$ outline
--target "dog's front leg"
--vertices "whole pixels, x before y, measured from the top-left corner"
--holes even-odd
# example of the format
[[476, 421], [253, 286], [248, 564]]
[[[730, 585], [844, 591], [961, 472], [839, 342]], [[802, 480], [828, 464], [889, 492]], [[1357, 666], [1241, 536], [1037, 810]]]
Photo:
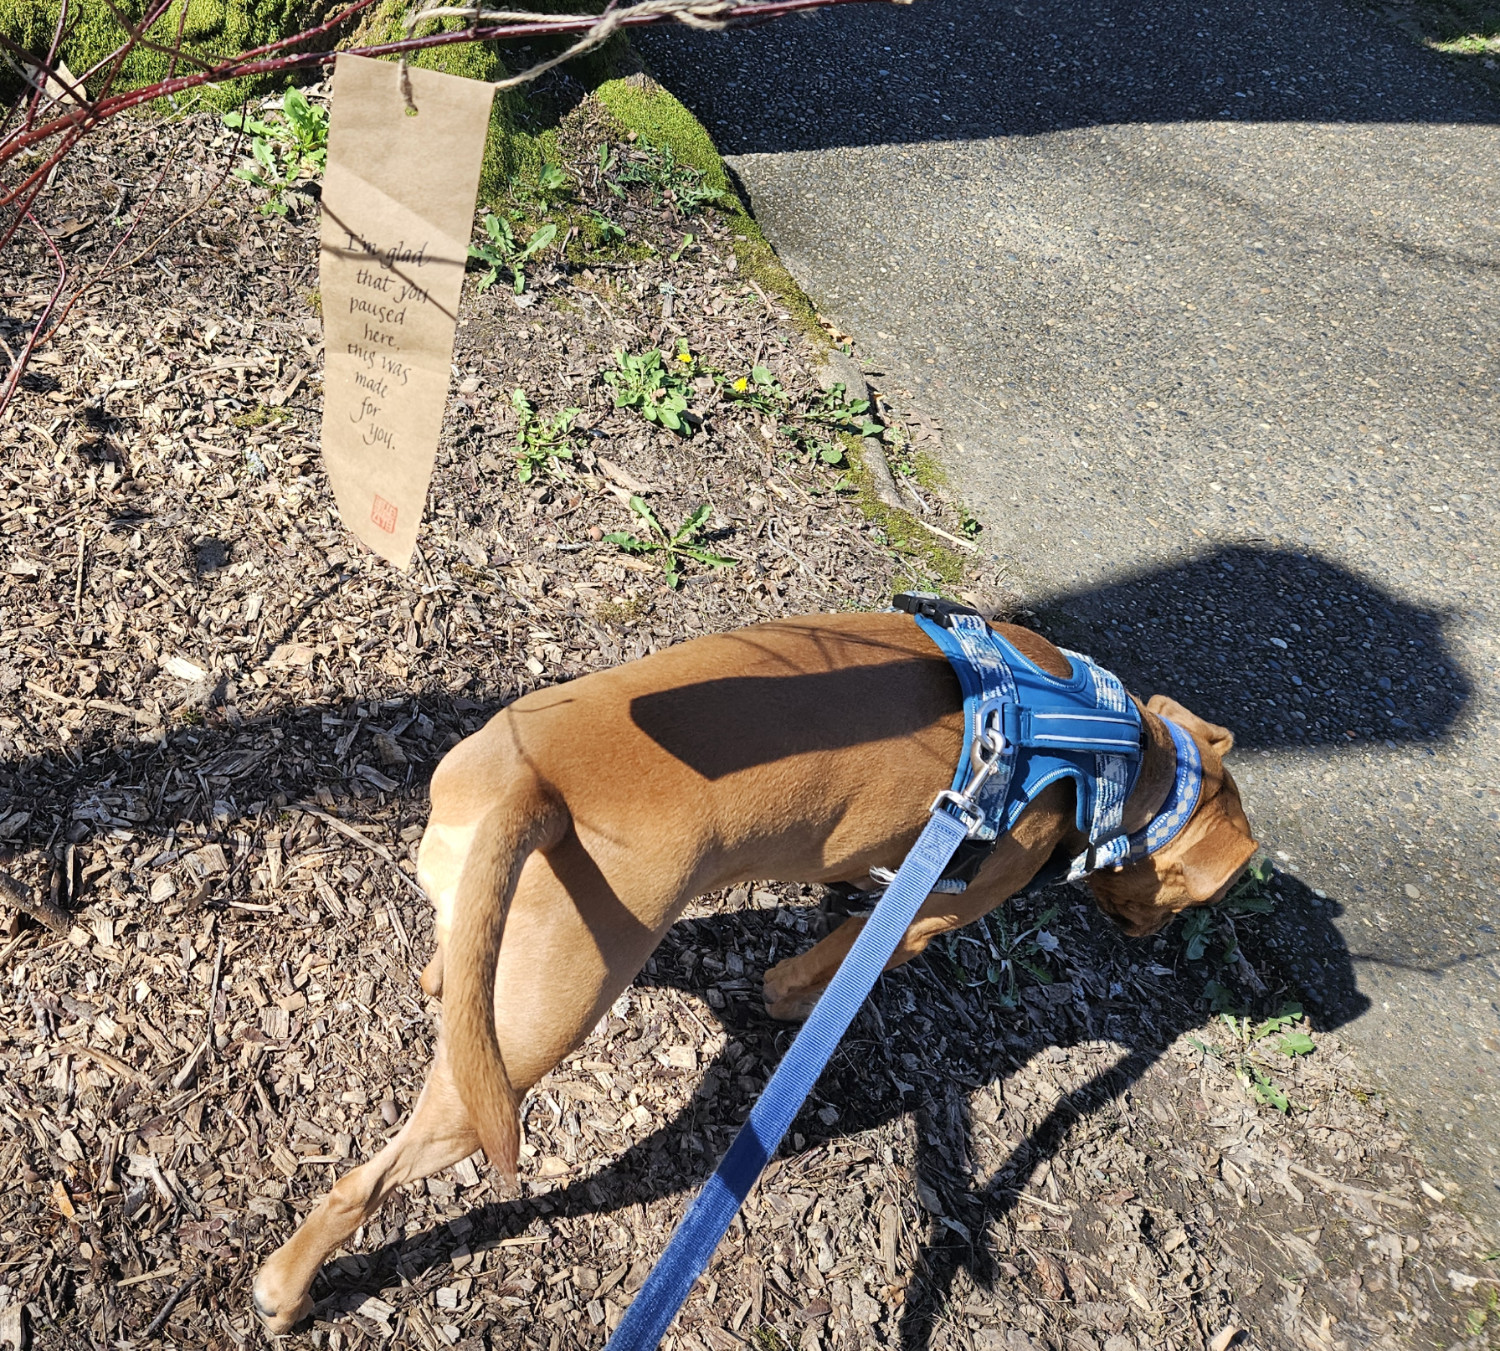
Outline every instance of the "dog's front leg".
[[[771, 1018], [796, 1022], [806, 1018], [853, 945], [865, 923], [863, 916], [846, 919], [837, 929], [806, 952], [777, 964], [766, 972], [763, 979], [765, 1006]], [[924, 902], [884, 969], [888, 971], [918, 956], [937, 935], [961, 927], [982, 916], [1005, 898], [1005, 894], [996, 887], [974, 884], [958, 895], [933, 893]]]
[[[974, 881], [961, 894], [931, 893], [923, 903], [886, 966], [888, 971], [920, 954], [936, 936], [971, 923], [1013, 895], [1037, 874], [1069, 827], [1071, 785], [1059, 782], [1046, 788], [1008, 834], [1002, 836]], [[806, 1018], [849, 951], [864, 924], [863, 918], [851, 918], [805, 953], [777, 964], [763, 976], [766, 1011], [775, 1018], [798, 1022]]]
[[308, 1216], [293, 1236], [266, 1261], [255, 1278], [253, 1297], [256, 1309], [271, 1334], [285, 1333], [312, 1310], [310, 1286], [326, 1259], [376, 1213], [383, 1201], [399, 1186], [428, 1176], [463, 1159], [478, 1149], [479, 1141], [469, 1122], [450, 1072], [441, 1038], [431, 1072], [409, 1121], [375, 1158], [343, 1176]]

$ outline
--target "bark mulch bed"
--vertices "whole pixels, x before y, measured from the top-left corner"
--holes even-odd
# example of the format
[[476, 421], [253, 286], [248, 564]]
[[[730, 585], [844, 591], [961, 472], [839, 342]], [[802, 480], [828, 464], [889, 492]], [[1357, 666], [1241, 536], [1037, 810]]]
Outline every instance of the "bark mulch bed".
[[[894, 585], [936, 581], [991, 601], [1005, 589], [995, 561], [908, 547], [854, 504], [828, 427], [793, 415], [816, 406], [815, 353], [777, 304], [736, 272], [729, 226], [711, 211], [684, 217], [638, 185], [621, 200], [589, 176], [606, 129], [586, 102], [566, 128], [578, 219], [592, 205], [626, 228], [626, 245], [539, 265], [519, 305], [504, 283], [466, 298], [456, 384], [417, 562], [404, 576], [359, 551], [333, 518], [316, 448], [320, 360], [312, 213], [267, 221], [235, 184], [214, 192], [229, 145], [211, 119], [103, 131], [65, 165], [47, 205], [73, 265], [102, 259], [171, 155], [140, 240], [187, 212], [161, 243], [78, 306], [0, 426], [0, 867], [67, 917], [61, 935], [0, 908], [0, 1347], [245, 1347], [262, 1339], [246, 1301], [252, 1270], [345, 1166], [374, 1152], [412, 1105], [428, 1060], [436, 1011], [414, 980], [430, 949], [430, 911], [412, 881], [430, 771], [443, 752], [516, 695], [702, 633], [785, 613], [884, 605]], [[1237, 1345], [1316, 1348], [1490, 1345], [1495, 1267], [1329, 1033], [1298, 1057], [1204, 1012], [1204, 985], [1269, 1013], [1302, 993], [1279, 979], [1296, 884], [1274, 875], [1251, 888], [1263, 911], [1238, 920], [1239, 958], [1217, 967], [1180, 933], [1129, 944], [1067, 888], [1021, 903], [884, 980], [665, 1345], [681, 1351], [882, 1346], [1097, 1351]], [[598, 1348], [790, 1038], [760, 1007], [759, 972], [827, 930], [826, 898], [798, 888], [744, 889], [697, 903], [589, 1041], [529, 1098], [521, 1198], [500, 1198], [480, 1158], [404, 1192], [323, 1275], [312, 1346]], [[600, 376], [615, 349], [672, 353], [679, 337], [696, 359], [698, 430], [685, 440], [616, 408]], [[632, 494], [672, 527], [707, 501], [704, 546], [737, 560], [731, 569], [688, 563], [680, 588], [602, 536], [641, 530]], [[518, 482], [516, 387], [547, 417], [578, 407], [574, 457]], [[53, 285], [44, 252], [8, 254], [0, 332], [10, 343]], [[788, 395], [757, 410], [722, 385], [758, 365]], [[936, 449], [942, 429], [890, 391], [889, 421]], [[938, 528], [960, 534], [960, 513], [915, 484]]]

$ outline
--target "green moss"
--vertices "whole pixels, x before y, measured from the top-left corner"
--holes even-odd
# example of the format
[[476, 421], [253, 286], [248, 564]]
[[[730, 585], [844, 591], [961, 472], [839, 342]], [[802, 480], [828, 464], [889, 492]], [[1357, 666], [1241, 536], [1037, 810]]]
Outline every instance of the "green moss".
[[678, 160], [700, 171], [707, 186], [728, 194], [743, 211], [722, 160], [707, 131], [686, 107], [664, 88], [641, 74], [603, 81], [595, 91], [595, 96], [625, 134], [632, 131], [655, 145], [670, 147]]
[[[215, 62], [301, 30], [306, 16], [306, 0], [175, 0], [146, 35], [151, 41], [173, 45], [180, 21], [183, 25], [183, 49], [203, 61]], [[103, 0], [86, 0], [68, 5], [69, 19], [60, 50], [61, 58], [76, 75], [81, 75], [125, 43], [128, 31]], [[25, 50], [42, 55], [49, 47], [62, 0], [0, 0], [0, 33]], [[136, 45], [120, 64], [111, 87], [115, 93], [166, 79], [171, 72], [171, 56]], [[203, 87], [190, 96], [218, 107], [235, 107], [245, 98], [277, 86], [278, 82], [268, 76]], [[140, 19], [146, 7], [145, 0], [117, 0], [116, 8], [133, 21]], [[108, 67], [88, 80], [91, 91], [97, 93], [107, 76]], [[195, 63], [178, 62], [176, 73], [187, 74], [198, 68]]]
[[845, 449], [849, 478], [857, 491], [856, 501], [862, 514], [883, 532], [889, 546], [901, 562], [892, 587], [897, 591], [908, 589], [928, 590], [952, 596], [967, 578], [967, 561], [961, 554], [930, 533], [909, 513], [886, 506], [876, 494], [864, 460], [864, 449], [861, 439], [853, 434], [841, 433], [839, 438]]
[[759, 285], [762, 290], [776, 296], [786, 307], [794, 323], [821, 350], [827, 350], [831, 344], [811, 302], [778, 258], [753, 218], [745, 213], [734, 218], [734, 249], [741, 276]]
[[[481, 204], [491, 204], [499, 200], [516, 169], [518, 111], [522, 111], [523, 97], [516, 91], [498, 91], [494, 97], [482, 165], [478, 193]], [[408, 58], [411, 66], [492, 84], [511, 73], [493, 44], [467, 42], [422, 49]], [[406, 7], [402, 0], [386, 0], [364, 20], [346, 44], [352, 46], [366, 46], [395, 41], [408, 36], [403, 23]], [[422, 36], [463, 26], [462, 19], [435, 20], [414, 30], [412, 35]]]
[[948, 477], [945, 469], [932, 455], [925, 451], [916, 451], [905, 454], [902, 458], [908, 477], [914, 481], [921, 487], [936, 493], [945, 492], [948, 486]]
[[268, 423], [289, 421], [292, 416], [289, 410], [280, 407], [275, 408], [262, 404], [257, 404], [255, 408], [234, 416], [230, 419], [234, 426], [241, 429], [248, 429], [263, 426]]
[[740, 274], [783, 302], [798, 327], [821, 349], [830, 345], [812, 304], [783, 265], [738, 196], [721, 157], [706, 129], [678, 99], [648, 77], [636, 75], [602, 82], [594, 93], [623, 134], [631, 132], [656, 145], [670, 147], [678, 160], [701, 171], [707, 185], [727, 194], [733, 204], [729, 217]]

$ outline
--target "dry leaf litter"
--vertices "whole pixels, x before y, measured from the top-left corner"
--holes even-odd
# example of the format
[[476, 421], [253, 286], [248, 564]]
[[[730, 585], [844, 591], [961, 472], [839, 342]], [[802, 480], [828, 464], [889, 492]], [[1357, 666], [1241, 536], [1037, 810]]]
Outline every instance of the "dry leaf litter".
[[[0, 863], [30, 899], [68, 913], [63, 935], [0, 907], [0, 1347], [238, 1347], [262, 1342], [247, 1300], [252, 1271], [341, 1171], [374, 1153], [411, 1108], [428, 1062], [437, 1010], [414, 979], [430, 950], [430, 911], [412, 879], [429, 774], [441, 754], [517, 695], [693, 636], [787, 613], [884, 606], [894, 585], [934, 582], [932, 555], [898, 547], [841, 489], [844, 474], [707, 377], [693, 391], [701, 426], [686, 440], [615, 407], [601, 376], [614, 351], [687, 350], [731, 379], [763, 365], [799, 407], [816, 397], [816, 352], [772, 299], [737, 273], [728, 224], [712, 212], [684, 217], [640, 187], [619, 200], [590, 171], [608, 129], [586, 101], [564, 128], [577, 197], [623, 225], [629, 248], [588, 261], [535, 260], [527, 293], [466, 291], [452, 399], [417, 561], [403, 576], [356, 548], [333, 516], [317, 453], [320, 377], [313, 210], [269, 221], [224, 173], [231, 143], [212, 119], [113, 126], [65, 163], [47, 205], [70, 267], [99, 264], [147, 198], [137, 242], [162, 241], [89, 295], [38, 359], [0, 428]], [[1239, 1036], [1208, 1016], [1177, 937], [1127, 943], [1074, 891], [1024, 900], [883, 981], [664, 1344], [670, 1351], [897, 1346], [982, 1351], [1492, 1346], [1495, 1266], [1331, 1034], [1305, 1057], [1253, 1051], [1291, 1105], [1285, 1116], [1247, 1091]], [[586, 1044], [528, 1098], [521, 1198], [502, 1199], [481, 1156], [401, 1193], [320, 1277], [316, 1320], [292, 1342], [326, 1348], [599, 1348], [790, 1040], [759, 1004], [759, 973], [836, 922], [811, 888], [743, 888], [696, 903]], [[631, 557], [601, 536], [640, 529], [633, 493], [671, 527], [710, 502], [704, 545], [737, 560], [731, 569], [688, 564], [675, 591], [652, 556]], [[577, 455], [521, 485], [514, 466], [517, 386], [544, 416], [579, 407]], [[48, 253], [28, 240], [0, 284], [0, 335], [13, 346], [55, 282]], [[1267, 1006], [1299, 993], [1277, 976], [1295, 933], [1276, 914], [1239, 922], [1244, 964]], [[941, 425], [890, 390], [880, 407], [914, 444], [940, 447]], [[999, 563], [969, 553], [968, 593], [992, 602], [1005, 591]], [[933, 524], [958, 532], [955, 509], [912, 483]]]

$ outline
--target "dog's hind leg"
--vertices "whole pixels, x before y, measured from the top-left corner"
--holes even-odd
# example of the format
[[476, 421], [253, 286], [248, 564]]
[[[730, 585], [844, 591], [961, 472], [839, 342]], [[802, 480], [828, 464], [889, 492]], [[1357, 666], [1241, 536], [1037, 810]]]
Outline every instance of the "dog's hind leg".
[[424, 968], [419, 978], [419, 985], [425, 993], [434, 998], [441, 998], [443, 990], [444, 956], [443, 947], [439, 945], [429, 962]]
[[326, 1259], [376, 1213], [385, 1199], [399, 1186], [431, 1175], [462, 1160], [479, 1147], [479, 1139], [472, 1127], [454, 1084], [445, 1049], [440, 1038], [434, 1064], [409, 1121], [375, 1158], [344, 1175], [309, 1215], [293, 1236], [264, 1263], [254, 1281], [253, 1302], [269, 1333], [284, 1334], [311, 1311], [310, 1286]]

